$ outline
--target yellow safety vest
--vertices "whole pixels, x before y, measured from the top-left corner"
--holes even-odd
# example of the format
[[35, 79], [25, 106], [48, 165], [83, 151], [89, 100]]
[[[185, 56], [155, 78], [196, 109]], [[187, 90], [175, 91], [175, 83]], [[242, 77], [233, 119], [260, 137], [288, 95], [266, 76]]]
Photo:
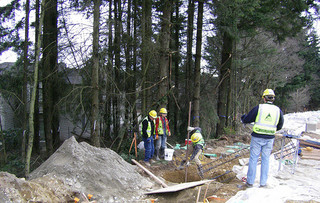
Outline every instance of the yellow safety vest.
[[277, 124], [279, 123], [280, 115], [280, 111], [279, 107], [276, 106], [271, 104], [260, 104], [259, 107], [258, 112], [253, 129], [254, 132], [259, 134], [274, 135], [277, 129]]
[[149, 122], [148, 116], [144, 118], [144, 119], [141, 123], [141, 135], [143, 135], [142, 128], [142, 124], [144, 121], [145, 120], [147, 120], [148, 121], [147, 134], [149, 138], [151, 135], [151, 122]]
[[[160, 116], [157, 118], [159, 118], [158, 133], [159, 135], [163, 135], [164, 134], [163, 127], [162, 123], [163, 125], [162, 120]], [[166, 122], [166, 118], [165, 117], [166, 127], [166, 135], [170, 134], [169, 133], [167, 128], [168, 122]]]

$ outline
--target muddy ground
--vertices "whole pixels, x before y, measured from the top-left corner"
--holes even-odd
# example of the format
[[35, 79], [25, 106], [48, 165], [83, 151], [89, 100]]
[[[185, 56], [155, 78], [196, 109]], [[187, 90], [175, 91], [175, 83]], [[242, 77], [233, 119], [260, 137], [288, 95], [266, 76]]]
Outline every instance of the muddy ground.
[[[198, 195], [199, 187], [188, 189], [178, 192], [153, 195], [144, 195], [145, 192], [152, 191], [161, 188], [150, 176], [137, 166], [127, 162], [116, 153], [108, 148], [96, 148], [84, 142], [79, 143], [72, 137], [64, 142], [58, 150], [47, 160], [39, 167], [30, 174], [30, 179], [26, 180], [5, 172], [0, 172], [0, 202], [74, 202], [75, 198], [79, 198], [79, 202], [86, 202], [89, 194], [93, 196], [90, 201], [103, 202], [149, 202], [153, 199], [157, 202], [195, 202]], [[243, 188], [244, 183], [236, 178], [234, 172], [231, 172], [233, 164], [238, 164], [238, 159], [234, 159], [230, 164], [220, 166], [209, 172], [205, 173], [205, 179], [212, 179], [212, 177], [220, 177], [209, 184], [202, 186], [199, 195], [199, 201], [203, 201], [204, 197], [211, 202], [225, 202]], [[185, 169], [178, 169], [181, 162], [185, 157], [186, 150], [182, 149], [175, 149], [174, 155], [172, 161], [161, 160], [154, 163], [150, 166], [144, 166], [169, 186], [185, 182], [186, 178]], [[202, 161], [203, 165], [214, 161], [226, 155], [227, 145], [232, 145], [235, 143], [248, 143], [250, 135], [249, 134], [241, 136], [232, 136], [224, 137], [218, 140], [210, 140], [206, 142], [205, 153], [218, 155], [215, 157], [203, 156]], [[195, 162], [191, 164], [187, 169], [187, 182], [200, 180]], [[143, 160], [139, 162], [143, 165]]]
[[[235, 159], [227, 163], [221, 163], [221, 165], [209, 171], [204, 173], [204, 179], [214, 179], [214, 181], [208, 184], [201, 186], [200, 193], [198, 196], [199, 187], [183, 190], [179, 192], [150, 195], [146, 198], [152, 198], [159, 202], [196, 202], [197, 197], [199, 202], [203, 202], [205, 198], [209, 202], [225, 202], [233, 196], [239, 191], [245, 189], [244, 182], [236, 178], [234, 172], [226, 173], [227, 170], [232, 171], [232, 166], [235, 164], [239, 164], [239, 159]], [[198, 181], [202, 179], [199, 177], [197, 167], [193, 161], [187, 169], [179, 167], [181, 165], [181, 161], [185, 159], [186, 154], [186, 150], [182, 149], [175, 149], [172, 161], [168, 162], [163, 160], [158, 161], [154, 163], [150, 167], [144, 166], [158, 177], [160, 177], [167, 185], [179, 183], [184, 183], [187, 178], [187, 182]], [[238, 143], [248, 144], [250, 136], [248, 134], [240, 136], [231, 135], [227, 137], [223, 137], [218, 140], [208, 140], [205, 147], [204, 153], [209, 154], [216, 154], [216, 157], [204, 156], [201, 157], [201, 161], [204, 166], [209, 163], [213, 163], [213, 165], [218, 165], [218, 159], [224, 160], [223, 157], [228, 155], [226, 146], [232, 146]], [[140, 169], [139, 168], [141, 174], [148, 175]], [[189, 148], [189, 153], [192, 153], [192, 148]], [[215, 173], [210, 173], [212, 171]]]

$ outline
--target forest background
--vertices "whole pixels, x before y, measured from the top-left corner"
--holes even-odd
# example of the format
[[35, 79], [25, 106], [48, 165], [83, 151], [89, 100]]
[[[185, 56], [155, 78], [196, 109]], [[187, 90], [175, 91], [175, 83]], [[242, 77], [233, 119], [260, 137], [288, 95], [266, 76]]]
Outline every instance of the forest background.
[[[1, 151], [14, 148], [16, 153], [2, 161], [7, 169], [15, 165], [24, 168], [24, 175], [29, 176], [31, 154], [40, 154], [40, 141], [45, 140], [47, 158], [61, 145], [59, 130], [59, 119], [61, 114], [68, 114], [74, 123], [82, 123], [82, 133], [75, 135], [79, 140], [86, 131], [91, 135], [86, 140], [96, 147], [108, 147], [120, 154], [128, 152], [135, 131], [140, 141], [139, 127], [141, 120], [153, 109], [158, 111], [161, 107], [167, 108], [174, 141], [181, 142], [186, 138], [188, 124], [201, 127], [205, 139], [218, 138], [223, 135], [237, 132], [240, 124], [240, 116], [262, 101], [261, 96], [264, 89], [271, 88], [275, 90], [276, 98], [275, 102], [285, 113], [319, 109], [320, 90], [319, 85], [320, 68], [319, 47], [319, 39], [312, 25], [319, 17], [319, 0], [302, 0], [290, 1], [270, 0], [266, 1], [252, 0], [190, 0], [186, 1], [178, 0], [95, 0], [91, 1], [81, 0], [76, 1], [60, 0], [14, 0], [0, 8], [0, 54], [8, 50], [12, 50], [17, 53], [18, 58], [11, 68], [1, 72], [0, 87], [1, 95], [10, 105], [15, 114], [15, 128], [9, 131], [1, 130], [2, 143], [8, 143]], [[77, 81], [70, 81], [70, 73], [79, 76]], [[12, 171], [17, 174], [22, 170]]]

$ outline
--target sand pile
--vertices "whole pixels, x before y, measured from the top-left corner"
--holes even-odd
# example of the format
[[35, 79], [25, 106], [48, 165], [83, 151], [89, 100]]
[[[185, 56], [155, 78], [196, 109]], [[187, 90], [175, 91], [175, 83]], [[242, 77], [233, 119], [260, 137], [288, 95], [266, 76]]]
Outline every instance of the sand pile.
[[[96, 148], [84, 142], [78, 143], [73, 136], [65, 141], [57, 151], [39, 167], [30, 174], [30, 182], [23, 179], [18, 179], [13, 175], [6, 173], [2, 174], [3, 179], [0, 180], [0, 193], [6, 189], [6, 194], [0, 195], [1, 202], [22, 202], [30, 200], [45, 202], [57, 202], [55, 197], [60, 198], [58, 202], [65, 202], [72, 200], [76, 195], [81, 193], [88, 194], [92, 194], [94, 199], [100, 202], [129, 202], [140, 199], [142, 194], [154, 185], [149, 179], [140, 175], [136, 170], [136, 166], [130, 164], [121, 158], [118, 154], [111, 150], [106, 148]], [[36, 197], [38, 193], [49, 197], [53, 196], [50, 200]], [[56, 192], [50, 196], [45, 190]], [[8, 187], [14, 188], [10, 192]], [[27, 198], [25, 193], [28, 193]], [[10, 196], [9, 194], [16, 194]], [[3, 184], [5, 182], [8, 184]]]

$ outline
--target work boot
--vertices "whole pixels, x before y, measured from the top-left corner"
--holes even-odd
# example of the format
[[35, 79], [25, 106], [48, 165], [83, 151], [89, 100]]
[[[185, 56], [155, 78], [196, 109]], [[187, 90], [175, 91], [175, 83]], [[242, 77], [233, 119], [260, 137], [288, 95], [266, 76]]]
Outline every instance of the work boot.
[[144, 161], [145, 165], [150, 167], [151, 166], [149, 162]]
[[164, 159], [164, 156], [165, 152], [164, 154], [165, 149], [164, 148], [160, 148], [160, 158], [163, 159]]
[[155, 160], [151, 159], [149, 160], [151, 164], [155, 163]]
[[160, 160], [159, 155], [159, 149], [155, 149], [155, 154], [157, 162], [158, 161]]
[[247, 181], [245, 185], [247, 188], [252, 188], [253, 186], [253, 184], [249, 184]]

